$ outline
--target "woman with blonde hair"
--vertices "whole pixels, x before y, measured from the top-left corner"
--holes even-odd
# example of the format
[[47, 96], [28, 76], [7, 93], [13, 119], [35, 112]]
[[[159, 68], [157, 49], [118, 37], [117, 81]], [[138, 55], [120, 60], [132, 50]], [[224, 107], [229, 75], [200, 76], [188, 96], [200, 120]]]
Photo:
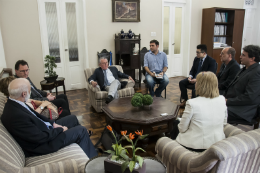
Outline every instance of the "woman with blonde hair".
[[223, 127], [227, 120], [227, 109], [225, 99], [222, 95], [219, 95], [218, 85], [218, 81], [216, 75], [211, 72], [200, 72], [196, 78], [197, 80], [195, 86], [196, 94], [198, 97], [191, 99], [186, 102], [186, 106], [180, 122], [174, 124], [178, 125], [179, 134], [176, 138], [176, 132], [172, 132], [172, 139], [174, 139], [186, 148], [195, 151], [203, 151], [208, 148], [213, 144], [225, 138]]

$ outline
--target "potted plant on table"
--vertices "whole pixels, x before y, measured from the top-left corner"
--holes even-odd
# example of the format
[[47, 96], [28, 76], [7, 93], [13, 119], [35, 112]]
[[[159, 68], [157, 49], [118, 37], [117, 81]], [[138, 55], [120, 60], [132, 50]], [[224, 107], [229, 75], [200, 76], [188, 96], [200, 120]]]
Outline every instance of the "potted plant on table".
[[48, 81], [46, 82], [55, 82], [58, 77], [58, 76], [54, 70], [54, 68], [58, 67], [57, 66], [55, 62], [56, 58], [52, 56], [46, 55], [45, 60], [44, 58], [45, 63], [45, 65], [44, 63], [46, 69], [45, 73], [49, 75], [48, 76], [43, 78], [46, 80]]
[[[105, 151], [111, 154], [104, 162], [105, 170], [106, 171], [114, 173], [133, 173], [145, 173], [146, 167], [146, 166], [143, 162], [143, 158], [140, 156], [136, 155], [136, 150], [141, 150], [145, 152], [142, 148], [138, 147], [136, 148], [137, 141], [143, 139], [149, 135], [143, 135], [143, 131], [141, 132], [137, 131], [135, 132], [138, 137], [134, 144], [133, 139], [135, 138], [135, 134], [129, 133], [131, 134], [127, 135], [127, 131], [121, 131], [122, 138], [119, 140], [126, 139], [129, 143], [130, 141], [131, 145], [124, 147], [123, 147], [117, 143], [112, 145], [114, 151], [108, 150], [110, 151]], [[133, 154], [132, 158], [130, 158], [126, 155], [127, 151], [126, 148], [131, 148], [133, 152]], [[112, 129], [110, 126], [106, 126], [114, 136]], [[119, 160], [121, 161], [119, 163], [118, 159]]]
[[131, 100], [131, 102], [132, 106], [137, 107], [146, 106], [150, 106], [153, 102], [153, 97], [152, 99], [151, 95], [148, 94], [144, 95], [141, 93], [135, 93]]

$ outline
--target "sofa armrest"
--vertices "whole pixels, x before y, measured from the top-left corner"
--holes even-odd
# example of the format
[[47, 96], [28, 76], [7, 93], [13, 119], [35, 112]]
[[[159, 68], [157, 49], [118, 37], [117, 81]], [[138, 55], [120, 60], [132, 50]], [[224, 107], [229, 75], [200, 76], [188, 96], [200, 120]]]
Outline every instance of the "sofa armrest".
[[69, 159], [65, 160], [57, 162], [43, 164], [31, 167], [24, 167], [21, 172], [26, 173], [30, 173], [35, 172], [40, 173], [44, 172], [61, 173], [75, 173], [84, 172], [84, 170], [80, 170], [76, 161], [77, 160], [72, 159]]
[[90, 90], [95, 93], [99, 91], [101, 91], [101, 90], [98, 84], [96, 87], [94, 87], [90, 84], [88, 84], [88, 86], [89, 90]]
[[226, 138], [231, 137], [229, 136], [233, 136], [246, 132], [236, 127], [229, 124], [226, 124], [224, 127], [224, 133]]
[[189, 167], [189, 165], [192, 159], [198, 155], [199, 154], [188, 150], [179, 144], [178, 142], [167, 137], [163, 137], [159, 139], [156, 144], [155, 149], [157, 153], [157, 157], [159, 157], [162, 162], [166, 165], [167, 165], [167, 161], [168, 162], [176, 167], [181, 170], [185, 172], [186, 172]]
[[[189, 151], [189, 150], [185, 148], [176, 141], [166, 137], [162, 137], [157, 141], [155, 149], [157, 153], [157, 155], [164, 164], [173, 167], [175, 167], [180, 170], [184, 172], [207, 172], [213, 168], [216, 164], [219, 158], [215, 155], [212, 156], [211, 151], [207, 150], [201, 153], [197, 152]], [[166, 168], [171, 170], [173, 168]]]
[[121, 82], [125, 81], [128, 82], [125, 88], [134, 87], [135, 83], [131, 80], [127, 79], [124, 79], [122, 78], [118, 80]]

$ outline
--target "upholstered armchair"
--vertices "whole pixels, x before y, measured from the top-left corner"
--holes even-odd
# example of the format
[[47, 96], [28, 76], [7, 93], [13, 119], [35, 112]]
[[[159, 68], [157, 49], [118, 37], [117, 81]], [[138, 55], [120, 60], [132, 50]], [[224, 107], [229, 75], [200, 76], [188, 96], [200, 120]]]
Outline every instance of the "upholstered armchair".
[[[106, 91], [101, 91], [99, 87], [94, 87], [88, 83], [88, 79], [94, 72], [96, 68], [88, 68], [84, 71], [85, 73], [86, 80], [88, 84], [88, 91], [90, 104], [92, 105], [97, 112], [102, 112], [102, 108], [105, 104], [105, 99], [107, 98], [108, 94], [108, 92]], [[133, 86], [134, 88], [134, 82], [130, 80], [126, 79], [120, 79], [120, 81], [128, 81], [128, 83], [124, 89], [118, 90], [119, 98], [127, 97], [131, 97], [133, 96], [135, 92]], [[123, 73], [123, 70], [121, 66], [117, 65], [112, 65], [116, 67], [117, 67], [118, 70]]]
[[162, 161], [167, 167], [167, 173], [200, 173], [204, 172], [217, 173], [221, 173], [226, 172], [230, 173], [245, 172], [250, 172], [255, 173], [259, 172], [260, 162], [259, 156], [260, 148], [260, 129], [245, 132], [231, 125], [227, 124], [224, 128], [224, 131], [226, 138], [214, 144], [209, 148], [203, 152], [199, 153], [193, 152], [188, 150], [182, 146], [176, 141], [166, 137], [162, 137], [157, 141], [155, 149], [157, 153], [156, 157]]

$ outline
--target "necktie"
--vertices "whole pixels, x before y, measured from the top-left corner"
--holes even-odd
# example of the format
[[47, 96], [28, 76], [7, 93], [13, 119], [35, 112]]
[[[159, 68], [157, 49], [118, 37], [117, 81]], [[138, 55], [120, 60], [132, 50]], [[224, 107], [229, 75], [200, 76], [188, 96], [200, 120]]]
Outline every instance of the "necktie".
[[108, 83], [106, 70], [102, 71], [104, 72], [104, 82], [105, 86], [108, 86]]
[[42, 96], [32, 85], [31, 83], [31, 87], [40, 98], [42, 98]]
[[196, 75], [195, 74], [195, 79], [196, 77], [201, 71], [202, 61], [203, 63], [202, 58], [199, 63], [199, 64]]

